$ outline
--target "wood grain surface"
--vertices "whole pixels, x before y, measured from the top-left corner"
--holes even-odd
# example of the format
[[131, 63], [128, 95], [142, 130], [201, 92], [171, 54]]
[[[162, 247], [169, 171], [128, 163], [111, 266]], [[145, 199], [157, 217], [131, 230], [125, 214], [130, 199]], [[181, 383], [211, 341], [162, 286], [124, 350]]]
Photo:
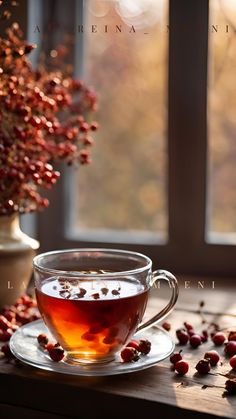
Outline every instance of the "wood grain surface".
[[[212, 418], [217, 417], [236, 418], [236, 396], [225, 396], [224, 391], [225, 375], [231, 371], [228, 361], [223, 355], [223, 347], [218, 349], [222, 357], [222, 365], [211, 369], [211, 373], [201, 378], [196, 372], [195, 365], [207, 350], [214, 347], [210, 341], [193, 350], [188, 346], [182, 347], [185, 359], [190, 362], [190, 369], [186, 377], [181, 377], [172, 371], [168, 359], [147, 370], [125, 375], [105, 377], [86, 377], [66, 376], [37, 369], [20, 363], [8, 362], [4, 359], [0, 359], [0, 417], [4, 419], [14, 417], [23, 412], [21, 417], [44, 418], [68, 417], [75, 418], [116, 418], [121, 417], [125, 418], [134, 413], [136, 418], [151, 415], [159, 416], [168, 415], [172, 418]], [[180, 278], [181, 288], [180, 296], [177, 306], [168, 319], [172, 327], [170, 332], [173, 337], [175, 329], [182, 326], [184, 320], [191, 322], [198, 331], [206, 327], [202, 323], [202, 318], [198, 312], [200, 301], [205, 300], [204, 316], [207, 322], [218, 322], [222, 328], [236, 328], [236, 305], [234, 281], [218, 281], [213, 290], [211, 286], [211, 279], [206, 280], [204, 289], [198, 287], [198, 280], [194, 278]], [[159, 310], [165, 301], [169, 289], [156, 289], [148, 307], [147, 316]], [[191, 288], [185, 288], [185, 280], [191, 281]], [[236, 376], [232, 371], [230, 376]]]

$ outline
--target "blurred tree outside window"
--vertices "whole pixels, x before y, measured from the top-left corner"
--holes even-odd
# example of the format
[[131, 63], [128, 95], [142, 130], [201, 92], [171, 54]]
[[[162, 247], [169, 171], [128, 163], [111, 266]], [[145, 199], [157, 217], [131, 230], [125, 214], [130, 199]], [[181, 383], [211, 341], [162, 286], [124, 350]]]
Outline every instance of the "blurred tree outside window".
[[145, 2], [140, 0], [134, 8], [134, 2], [92, 1], [86, 1], [85, 20], [83, 27], [85, 40], [83, 78], [97, 90], [99, 102], [99, 108], [97, 119], [101, 125], [96, 137], [96, 144], [93, 151], [91, 165], [78, 171], [77, 178], [77, 192], [75, 198], [76, 226], [79, 231], [88, 230], [109, 230], [158, 233], [166, 237], [168, 220], [167, 211], [167, 97], [168, 57], [168, 1], [149, 1], [141, 16], [137, 5], [144, 7]]

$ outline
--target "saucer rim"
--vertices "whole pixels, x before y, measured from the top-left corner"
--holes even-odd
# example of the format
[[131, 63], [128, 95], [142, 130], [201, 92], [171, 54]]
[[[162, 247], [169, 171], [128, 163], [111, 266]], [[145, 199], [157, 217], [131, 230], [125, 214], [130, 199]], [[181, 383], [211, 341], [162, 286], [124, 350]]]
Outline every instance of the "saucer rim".
[[[166, 336], [171, 344], [171, 349], [163, 353], [158, 360], [148, 358], [148, 355], [140, 356], [143, 362], [129, 363], [129, 368], [127, 363], [121, 363], [117, 365], [121, 368], [116, 368], [116, 364], [112, 365], [115, 367], [110, 370], [104, 369], [93, 371], [91, 367], [98, 367], [98, 364], [83, 364], [73, 365], [66, 362], [60, 363], [56, 363], [52, 361], [52, 366], [46, 363], [41, 365], [32, 359], [21, 356], [14, 348], [14, 341], [19, 333], [22, 333], [22, 330], [27, 329], [33, 325], [42, 324], [43, 328], [47, 328], [47, 327], [41, 318], [33, 322], [28, 323], [20, 327], [12, 336], [9, 342], [9, 344], [11, 351], [15, 357], [25, 364], [43, 370], [67, 375], [80, 376], [91, 376], [93, 377], [118, 375], [141, 371], [142, 370], [150, 368], [169, 357], [173, 352], [175, 348], [175, 344], [169, 333], [160, 326], [158, 325], [153, 325], [146, 329], [144, 333], [148, 332], [152, 329], [159, 331]], [[142, 334], [141, 331], [134, 334], [133, 338], [137, 337], [140, 338]], [[60, 365], [67, 366], [72, 370], [66, 371], [60, 367]], [[106, 366], [110, 363], [99, 364], [99, 367]], [[45, 330], [41, 332], [45, 334]], [[121, 369], [123, 365], [125, 369]], [[47, 356], [45, 353], [45, 359]]]

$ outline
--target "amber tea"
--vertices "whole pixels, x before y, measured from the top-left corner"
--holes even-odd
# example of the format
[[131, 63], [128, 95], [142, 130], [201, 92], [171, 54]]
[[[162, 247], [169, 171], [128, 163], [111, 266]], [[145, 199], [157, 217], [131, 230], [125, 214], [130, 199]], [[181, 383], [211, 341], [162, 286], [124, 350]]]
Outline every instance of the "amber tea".
[[[83, 362], [96, 362], [104, 359], [109, 362], [134, 333], [142, 319], [146, 307], [148, 296], [148, 289], [137, 280], [131, 276], [95, 280], [86, 277], [86, 272], [78, 272], [80, 279], [75, 278], [52, 277], [42, 282], [40, 288], [36, 292], [39, 309], [46, 324], [51, 331], [55, 338], [68, 353], [68, 358]], [[95, 275], [101, 271], [92, 271]], [[84, 279], [80, 278], [84, 273]], [[90, 275], [91, 271], [87, 271]]]

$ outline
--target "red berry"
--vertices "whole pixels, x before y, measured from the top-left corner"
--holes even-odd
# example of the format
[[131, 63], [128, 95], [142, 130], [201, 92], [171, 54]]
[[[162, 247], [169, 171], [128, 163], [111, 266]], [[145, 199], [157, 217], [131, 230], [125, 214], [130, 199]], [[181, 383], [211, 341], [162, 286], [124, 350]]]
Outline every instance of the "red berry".
[[216, 346], [221, 346], [225, 342], [226, 338], [225, 334], [221, 332], [218, 332], [213, 335], [212, 340]]
[[206, 352], [204, 356], [204, 359], [208, 359], [210, 362], [211, 366], [214, 366], [219, 362], [220, 358], [220, 357], [217, 351], [213, 350]]
[[54, 345], [54, 347], [48, 350], [49, 355], [53, 361], [58, 362], [62, 360], [64, 356], [64, 350], [61, 348], [59, 347], [55, 347]]
[[180, 344], [185, 345], [189, 341], [189, 337], [187, 333], [184, 329], [178, 329], [176, 332], [177, 339], [178, 339]]
[[236, 355], [234, 355], [230, 360], [230, 362], [229, 360], [230, 365], [235, 372], [236, 370]]
[[131, 347], [137, 350], [138, 352], [139, 350], [139, 342], [135, 340], [130, 341], [126, 346], [129, 347]]
[[11, 323], [7, 320], [5, 316], [1, 315], [0, 316], [0, 329], [5, 330], [6, 330], [11, 327]]
[[7, 310], [4, 314], [5, 318], [10, 322], [14, 321], [16, 316], [16, 315], [13, 311], [9, 310]]
[[45, 348], [48, 343], [48, 336], [47, 338], [46, 334], [42, 334], [38, 335], [37, 339], [38, 343], [41, 347]]
[[189, 330], [193, 330], [193, 326], [187, 322], [184, 322], [185, 329], [188, 331]]
[[48, 351], [53, 348], [54, 348], [55, 345], [53, 343], [49, 342], [45, 347], [46, 350]]
[[188, 372], [189, 368], [189, 364], [186, 361], [182, 360], [181, 360], [177, 362], [174, 367], [175, 367], [176, 373], [177, 371], [180, 375], [184, 375]]
[[227, 355], [231, 357], [235, 355], [236, 355], [236, 341], [231, 341], [227, 343], [224, 350]]
[[208, 373], [209, 372], [211, 368], [210, 365], [210, 361], [207, 359], [203, 359], [201, 360], [197, 363], [196, 367], [195, 367], [198, 372], [200, 375], [204, 375]]
[[162, 326], [166, 331], [170, 331], [171, 329], [171, 324], [168, 322], [164, 322], [162, 325]]
[[83, 132], [87, 132], [88, 131], [90, 127], [89, 127], [88, 123], [84, 122], [80, 125], [80, 131]]
[[121, 352], [121, 357], [123, 361], [123, 362], [127, 362], [136, 361], [139, 359], [139, 355], [137, 350], [135, 348], [131, 347], [125, 347]]
[[207, 341], [208, 339], [208, 332], [205, 330], [203, 330], [201, 335], [201, 339], [203, 343]]
[[201, 337], [202, 336], [195, 334], [191, 336], [190, 339], [190, 345], [194, 348], [196, 348], [201, 345], [202, 341], [201, 342]]
[[31, 319], [30, 320], [30, 315], [24, 310], [21, 311], [16, 313], [16, 316], [17, 322], [22, 323], [20, 324], [25, 324], [29, 323]]
[[140, 339], [139, 342], [139, 350], [138, 348], [139, 352], [140, 352], [145, 355], [149, 353], [151, 349], [151, 342], [149, 340], [145, 339]]
[[229, 333], [228, 340], [229, 341], [236, 341], [236, 331], [232, 331]]
[[236, 378], [232, 378], [234, 379], [230, 379], [225, 382], [225, 387], [226, 391], [230, 394], [236, 394]]
[[10, 328], [6, 330], [1, 330], [0, 333], [0, 341], [5, 342], [9, 341], [13, 333], [13, 332]]
[[6, 344], [2, 346], [1, 349], [1, 350], [4, 354], [6, 358], [12, 358], [14, 357], [12, 353], [11, 352], [9, 345], [10, 344]]
[[91, 126], [91, 130], [94, 131], [96, 131], [98, 128], [98, 123], [96, 122], [92, 122]]
[[170, 362], [175, 365], [178, 361], [182, 360], [182, 354], [181, 356], [182, 349], [181, 351], [177, 353], [173, 353], [170, 357]]
[[30, 297], [30, 296], [26, 294], [22, 296], [22, 300], [23, 304], [27, 307], [32, 307], [34, 304], [32, 297]]

